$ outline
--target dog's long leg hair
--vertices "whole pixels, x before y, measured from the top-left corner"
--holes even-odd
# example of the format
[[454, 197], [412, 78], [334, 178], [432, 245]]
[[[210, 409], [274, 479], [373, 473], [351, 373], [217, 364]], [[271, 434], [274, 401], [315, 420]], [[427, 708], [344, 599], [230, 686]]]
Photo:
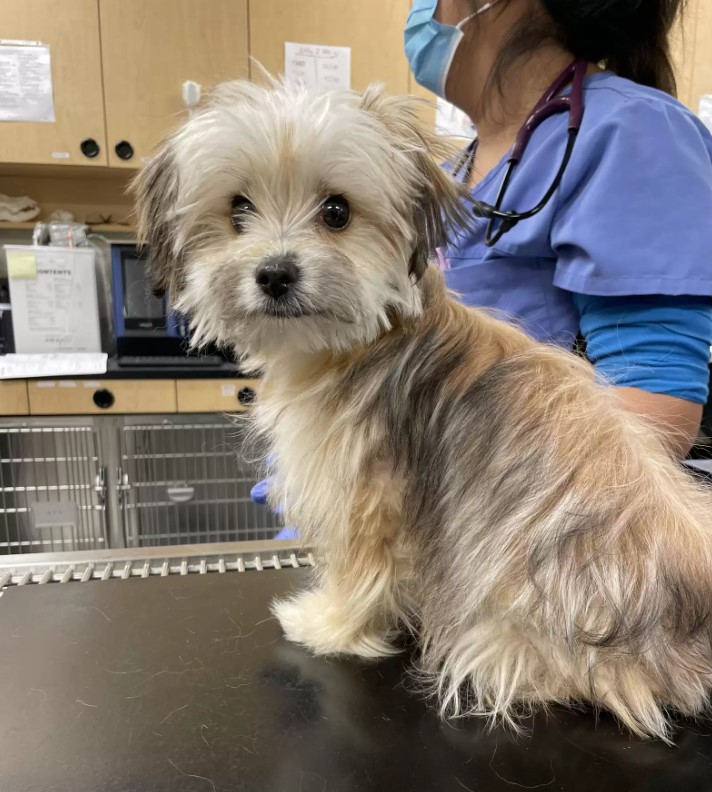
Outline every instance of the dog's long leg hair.
[[407, 561], [399, 552], [398, 539], [401, 527], [400, 493], [388, 476], [383, 474], [357, 487], [347, 513], [347, 522], [344, 526], [331, 525], [332, 540], [325, 544], [317, 572], [317, 585], [312, 589], [274, 604], [273, 609], [289, 639], [305, 645], [318, 654], [350, 654], [374, 658], [396, 652], [391, 643], [402, 624], [409, 622], [410, 616], [405, 594], [409, 572]]

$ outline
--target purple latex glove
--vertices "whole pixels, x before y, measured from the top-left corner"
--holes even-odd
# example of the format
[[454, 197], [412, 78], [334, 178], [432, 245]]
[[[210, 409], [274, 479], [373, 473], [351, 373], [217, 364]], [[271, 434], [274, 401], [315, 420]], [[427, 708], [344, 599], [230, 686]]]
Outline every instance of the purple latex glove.
[[[253, 501], [254, 502], [260, 505], [268, 505], [268, 496], [274, 480], [274, 477], [270, 477], [259, 482], [251, 489], [250, 496]], [[281, 507], [277, 506], [274, 511], [277, 515], [281, 514]]]
[[[274, 477], [270, 477], [257, 483], [252, 489], [250, 493], [251, 500], [260, 505], [268, 505], [268, 494], [273, 482]], [[275, 537], [275, 539], [297, 539], [299, 535], [298, 530], [293, 527], [283, 527]], [[277, 515], [281, 514], [281, 507], [277, 506], [274, 510]], [[272, 460], [268, 458], [268, 466]]]

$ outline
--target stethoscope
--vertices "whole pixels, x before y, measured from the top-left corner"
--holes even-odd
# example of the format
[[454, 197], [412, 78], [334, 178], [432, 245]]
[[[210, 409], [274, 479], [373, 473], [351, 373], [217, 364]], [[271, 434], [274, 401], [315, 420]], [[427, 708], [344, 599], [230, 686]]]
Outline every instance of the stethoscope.
[[[568, 66], [541, 98], [519, 132], [509, 157], [504, 177], [494, 205], [472, 198], [474, 215], [488, 220], [485, 238], [486, 245], [491, 247], [520, 222], [536, 215], [544, 209], [559, 187], [571, 159], [584, 114], [584, 83], [589, 64], [581, 59]], [[542, 199], [533, 209], [523, 212], [508, 211], [501, 209], [513, 174], [537, 128], [552, 115], [568, 110], [569, 116], [567, 145], [559, 168], [549, 188]], [[472, 171], [477, 144], [476, 139], [465, 151], [453, 174], [457, 179], [465, 168], [464, 179], [468, 184]], [[562, 91], [571, 84], [571, 92], [562, 96]]]

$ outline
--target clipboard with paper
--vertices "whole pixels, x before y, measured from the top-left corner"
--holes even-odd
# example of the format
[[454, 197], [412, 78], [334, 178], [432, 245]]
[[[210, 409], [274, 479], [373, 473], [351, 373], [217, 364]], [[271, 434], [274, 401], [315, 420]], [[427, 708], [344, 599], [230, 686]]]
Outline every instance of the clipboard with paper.
[[91, 248], [70, 248], [5, 245], [16, 352], [25, 354], [59, 352], [99, 353], [101, 348], [95, 264], [95, 250]]

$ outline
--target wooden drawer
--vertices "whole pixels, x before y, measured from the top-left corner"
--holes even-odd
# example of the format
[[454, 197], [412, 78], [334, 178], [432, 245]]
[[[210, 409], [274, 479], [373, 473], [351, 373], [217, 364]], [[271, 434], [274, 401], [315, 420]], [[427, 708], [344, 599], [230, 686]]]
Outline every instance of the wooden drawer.
[[29, 408], [27, 388], [27, 382], [24, 380], [5, 380], [0, 383], [0, 415], [6, 416], [21, 415], [25, 415], [29, 414]]
[[248, 408], [259, 380], [237, 379], [225, 379], [223, 380], [177, 380], [177, 396], [178, 412], [182, 413], [221, 412], [232, 413], [244, 411]]
[[161, 413], [176, 413], [176, 395], [175, 380], [56, 380], [39, 380], [28, 382], [30, 413], [35, 415], [104, 414]]

